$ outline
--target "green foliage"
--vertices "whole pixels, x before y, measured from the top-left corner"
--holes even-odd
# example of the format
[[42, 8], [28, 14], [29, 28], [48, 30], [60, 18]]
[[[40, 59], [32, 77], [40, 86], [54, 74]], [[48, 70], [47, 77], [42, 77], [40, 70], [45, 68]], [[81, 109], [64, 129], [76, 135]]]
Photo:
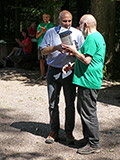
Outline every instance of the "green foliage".
[[[4, 38], [7, 39], [14, 40], [15, 38], [15, 32], [19, 32], [19, 28], [21, 32], [22, 28], [26, 28], [26, 29], [30, 26], [31, 22], [36, 21], [38, 25], [42, 20], [42, 17], [43, 13], [47, 13], [51, 15], [51, 21], [54, 23], [55, 18], [57, 18], [58, 14], [61, 9], [66, 9], [70, 11], [73, 15], [73, 26], [76, 27], [78, 26], [78, 22], [84, 9], [88, 8], [88, 1], [90, 0], [86, 0], [83, 5], [83, 2], [84, 0], [79, 1], [79, 0], [76, 1], [72, 0], [31, 0], [4, 0], [6, 1], [2, 1], [4, 10], [3, 16], [1, 18], [1, 23], [4, 19], [4, 25], [2, 22], [2, 28], [4, 31]], [[79, 7], [80, 5], [81, 7], [81, 4], [86, 7], [82, 7], [78, 13]], [[16, 13], [17, 11], [17, 15], [18, 19], [15, 18]], [[57, 20], [56, 19], [55, 24], [57, 24]], [[19, 25], [20, 27], [18, 27]]]
[[106, 79], [107, 79], [107, 68], [105, 64], [103, 71], [103, 78]]
[[108, 72], [108, 67], [109, 66], [105, 65], [103, 71], [103, 79], [108, 80], [110, 80], [111, 76], [111, 74], [112, 73]]
[[112, 58], [112, 62], [111, 60], [108, 64], [105, 64], [103, 71], [103, 78], [106, 80], [119, 80], [120, 78], [120, 50], [117, 52], [115, 52]]
[[42, 17], [43, 13], [47, 13], [51, 15], [51, 21], [53, 21], [54, 10], [57, 8], [61, 7], [64, 2], [63, 0], [59, 1], [60, 0], [33, 0], [35, 1], [31, 0], [5, 0], [4, 2], [3, 0], [4, 8], [4, 13], [2, 18], [1, 19], [1, 23], [3, 19], [5, 23], [4, 24], [2, 23], [3, 26], [1, 27], [3, 28], [5, 33], [3, 34], [7, 37], [3, 37], [6, 39], [13, 39], [14, 41], [15, 36], [16, 24], [15, 19], [16, 9], [19, 14], [18, 21], [20, 24], [20, 32], [22, 28], [26, 28], [26, 29], [30, 26], [31, 22], [36, 21], [37, 24], [41, 22], [42, 21]]

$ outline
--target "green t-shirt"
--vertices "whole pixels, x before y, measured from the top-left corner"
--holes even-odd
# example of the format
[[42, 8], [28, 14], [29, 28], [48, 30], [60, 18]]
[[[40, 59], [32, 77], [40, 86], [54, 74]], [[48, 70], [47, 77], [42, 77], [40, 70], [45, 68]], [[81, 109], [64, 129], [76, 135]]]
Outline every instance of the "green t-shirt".
[[[46, 24], [43, 22], [39, 24], [37, 28], [38, 29], [36, 30], [41, 32], [42, 31], [40, 27], [45, 27], [46, 29], [47, 30], [55, 26], [54, 25], [52, 22], [50, 22]], [[46, 32], [44, 32], [38, 39], [38, 47], [39, 47]]]
[[103, 71], [105, 55], [106, 45], [103, 37], [99, 32], [95, 32], [93, 33], [88, 35], [84, 43], [81, 47], [79, 51], [81, 53], [85, 55], [87, 54], [91, 56], [92, 56], [92, 60], [90, 64], [88, 65], [87, 65], [83, 63], [77, 59], [76, 60], [74, 74], [73, 79], [73, 83], [77, 85], [91, 89], [100, 89], [102, 83], [103, 77]]

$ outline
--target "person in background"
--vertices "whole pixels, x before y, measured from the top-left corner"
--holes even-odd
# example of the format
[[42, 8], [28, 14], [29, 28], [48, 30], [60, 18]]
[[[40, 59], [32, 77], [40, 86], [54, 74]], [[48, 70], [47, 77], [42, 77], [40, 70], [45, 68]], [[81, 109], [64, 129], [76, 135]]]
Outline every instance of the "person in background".
[[41, 76], [42, 81], [43, 80], [47, 79], [44, 77], [46, 77], [45, 73], [46, 73], [45, 67], [46, 63], [46, 56], [42, 55], [40, 51], [40, 45], [47, 30], [53, 27], [55, 25], [51, 22], [50, 21], [50, 15], [45, 13], [44, 12], [42, 19], [43, 17], [43, 22], [40, 23], [37, 28], [36, 37], [38, 40], [38, 58], [40, 61], [40, 66]]
[[97, 30], [97, 23], [95, 18], [90, 14], [86, 14], [81, 17], [80, 22], [80, 28], [85, 38], [85, 41], [79, 51], [75, 50], [73, 47], [66, 45], [63, 44], [64, 50], [77, 57], [75, 64], [75, 68], [73, 63], [70, 65], [64, 65], [63, 70], [64, 74], [68, 71], [74, 67], [73, 85], [74, 84], [78, 86], [78, 97], [77, 104], [78, 112], [81, 118], [82, 125], [83, 131], [83, 135], [84, 137], [79, 142], [80, 147], [83, 147], [77, 150], [77, 153], [82, 154], [87, 154], [96, 153], [100, 152], [99, 135], [99, 125], [97, 115], [97, 108], [96, 108], [98, 93], [102, 83], [103, 77], [103, 73], [104, 61], [105, 57], [106, 45], [103, 36]]
[[9, 60], [12, 55], [16, 55], [16, 56], [21, 54], [21, 53], [25, 55], [30, 54], [32, 54], [32, 43], [30, 38], [28, 34], [28, 31], [23, 29], [22, 32], [23, 40], [21, 41], [22, 40], [15, 38], [17, 39], [15, 39], [19, 46], [20, 47], [14, 47], [12, 51], [11, 51], [7, 57], [4, 58], [7, 60]]
[[32, 22], [29, 28], [28, 27], [28, 32], [29, 36], [31, 39], [36, 38], [36, 30], [37, 32], [36, 22]]
[[72, 84], [73, 72], [70, 72], [67, 76], [63, 77], [65, 76], [62, 73], [62, 68], [64, 65], [75, 61], [75, 57], [74, 56], [70, 56], [62, 53], [62, 49], [61, 44], [62, 42], [60, 37], [59, 34], [61, 28], [64, 28], [70, 31], [72, 39], [77, 49], [79, 49], [82, 44], [83, 44], [84, 40], [84, 38], [80, 30], [77, 29], [71, 26], [72, 24], [72, 15], [69, 11], [65, 10], [64, 10], [60, 12], [59, 17], [59, 23], [61, 24], [48, 30], [45, 35], [41, 44], [40, 48], [43, 55], [47, 55], [47, 63], [49, 66], [47, 74], [47, 83], [48, 91], [49, 105], [50, 123], [50, 127], [51, 129], [49, 134], [45, 142], [49, 144], [54, 143], [54, 141], [58, 140], [59, 136], [60, 123], [59, 114], [59, 98], [61, 89], [63, 86], [63, 91], [65, 99], [65, 106], [66, 104], [65, 113], [65, 124], [66, 142], [67, 144], [74, 143], [74, 138], [73, 133], [75, 118], [75, 108], [74, 104], [76, 93], [76, 89], [75, 85]]

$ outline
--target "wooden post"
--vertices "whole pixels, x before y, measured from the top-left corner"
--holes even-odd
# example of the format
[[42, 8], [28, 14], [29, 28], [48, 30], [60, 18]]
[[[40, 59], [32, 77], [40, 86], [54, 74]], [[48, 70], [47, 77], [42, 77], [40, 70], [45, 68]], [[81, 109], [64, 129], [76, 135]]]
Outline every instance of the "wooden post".
[[19, 8], [19, 0], [15, 0], [15, 38], [20, 36], [20, 21]]

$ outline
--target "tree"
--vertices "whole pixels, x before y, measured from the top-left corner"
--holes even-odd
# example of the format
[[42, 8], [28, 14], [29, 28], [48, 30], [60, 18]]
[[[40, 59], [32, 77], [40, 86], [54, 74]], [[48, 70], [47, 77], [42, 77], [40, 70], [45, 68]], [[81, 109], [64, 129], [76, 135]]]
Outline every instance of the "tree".
[[2, 0], [0, 0], [0, 25], [1, 23], [0, 28], [0, 32], [1, 30], [0, 35], [0, 39], [4, 39], [4, 30], [5, 26], [4, 19], [4, 1]]
[[113, 68], [111, 67], [113, 62], [113, 56], [115, 52], [115, 5], [116, 1], [114, 0], [91, 0], [91, 13], [96, 17], [98, 24], [98, 30], [101, 32], [105, 39], [107, 46], [106, 58], [106, 62], [105, 63], [108, 67], [109, 73], [110, 71], [112, 75], [113, 73]]
[[20, 19], [19, 12], [19, 0], [15, 0], [15, 37], [19, 37], [20, 35], [20, 22], [19, 17]]
[[77, 22], [79, 22], [79, 21], [82, 16], [83, 15], [90, 12], [90, 0], [77, 0], [76, 6], [77, 12]]

